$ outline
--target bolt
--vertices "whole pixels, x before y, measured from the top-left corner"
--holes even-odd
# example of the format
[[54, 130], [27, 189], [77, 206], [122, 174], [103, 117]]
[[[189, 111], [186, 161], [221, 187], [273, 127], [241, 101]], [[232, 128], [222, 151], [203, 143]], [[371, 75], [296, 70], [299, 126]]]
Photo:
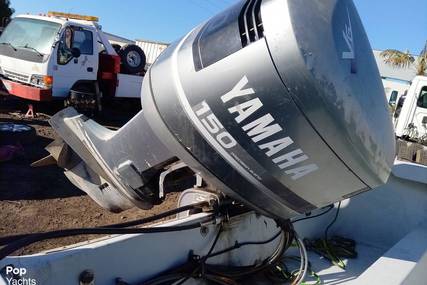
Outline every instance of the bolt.
[[209, 230], [209, 228], [205, 226], [202, 226], [200, 229], [200, 234], [204, 237], [208, 234]]
[[80, 274], [79, 279], [80, 285], [93, 285], [95, 284], [94, 279], [95, 281], [94, 272], [91, 270], [85, 270]]

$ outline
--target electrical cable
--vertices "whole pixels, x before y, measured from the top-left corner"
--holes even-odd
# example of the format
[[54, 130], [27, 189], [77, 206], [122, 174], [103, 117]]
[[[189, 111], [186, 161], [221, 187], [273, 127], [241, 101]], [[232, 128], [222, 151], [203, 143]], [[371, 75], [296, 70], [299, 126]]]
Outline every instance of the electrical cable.
[[[238, 242], [233, 246], [217, 252], [213, 251], [219, 239], [222, 229], [222, 225], [211, 247], [206, 255], [197, 261], [197, 265], [191, 271], [183, 272], [175, 272], [174, 274], [164, 275], [157, 279], [147, 284], [170, 284], [171, 281], [177, 281], [182, 280], [184, 283], [188, 278], [195, 277], [201, 278], [219, 284], [233, 285], [237, 284], [235, 280], [261, 271], [275, 264], [284, 252], [290, 245], [293, 239], [293, 233], [292, 226], [290, 223], [287, 229], [283, 228], [271, 238], [263, 241], [254, 241]], [[94, 228], [81, 228], [60, 230], [48, 232], [11, 236], [2, 238], [0, 242], [8, 244], [0, 249], [0, 260], [17, 250], [30, 244], [44, 240], [69, 236], [92, 234], [128, 234], [149, 233], [170, 232], [194, 229], [200, 227], [203, 223], [214, 220], [211, 216], [199, 222], [182, 226], [155, 227], [145, 228], [127, 228], [127, 227], [139, 225], [161, 219], [171, 215], [208, 205], [207, 201], [200, 203], [185, 206], [164, 212], [157, 215], [133, 221]], [[206, 264], [207, 259], [248, 245], [259, 245], [271, 242], [277, 238], [283, 232], [282, 238], [273, 254], [262, 262], [255, 266], [227, 267], [226, 272], [222, 272], [223, 267]], [[216, 272], [219, 268], [220, 272]]]
[[289, 232], [283, 231], [282, 238], [278, 246], [275, 251], [271, 256], [260, 263], [254, 266], [229, 266], [223, 267], [225, 266], [211, 265], [207, 264], [206, 268], [208, 272], [221, 276], [233, 279], [241, 279], [250, 275], [252, 275], [262, 271], [271, 266], [277, 263], [286, 249], [289, 242]]
[[10, 254], [19, 249], [39, 241], [56, 238], [79, 235], [98, 234], [106, 235], [111, 234], [132, 234], [151, 233], [172, 232], [188, 230], [198, 228], [204, 223], [214, 220], [211, 216], [206, 219], [203, 219], [198, 222], [186, 225], [180, 226], [152, 227], [148, 228], [81, 228], [61, 230], [41, 233], [32, 234], [11, 243], [7, 245], [0, 249], [0, 260], [1, 260]]
[[340, 209], [341, 203], [341, 201], [339, 201], [337, 209], [334, 218], [326, 228], [324, 234], [324, 240], [322, 241], [323, 249], [323, 250], [326, 254], [331, 262], [336, 265], [343, 269], [345, 268], [345, 263], [341, 260], [340, 256], [337, 256], [334, 252], [328, 241], [328, 232], [329, 230], [336, 221], [338, 217]]
[[[283, 261], [278, 262], [276, 265], [265, 272], [265, 277], [271, 280], [274, 284], [287, 282], [293, 285], [305, 284], [303, 281], [308, 271], [312, 276], [317, 276], [317, 279], [320, 279], [311, 269], [308, 259], [307, 252], [305, 248], [304, 243], [296, 234], [294, 239], [299, 250], [299, 256], [295, 256], [285, 257], [299, 262], [299, 268], [291, 271], [289, 271], [286, 265]], [[317, 284], [321, 284], [318, 281]]]
[[303, 218], [297, 219], [291, 222], [293, 223], [314, 218], [321, 216], [331, 211], [334, 207], [334, 205], [332, 204], [328, 206], [327, 205], [328, 209], [327, 210], [323, 212], [312, 216], [308, 216]]
[[[266, 276], [276, 282], [282, 282], [289, 281], [292, 285], [305, 284], [304, 281], [305, 277], [308, 273], [316, 279], [316, 285], [321, 283], [320, 277], [311, 269], [308, 260], [307, 250], [304, 244], [305, 242], [309, 249], [314, 251], [330, 260], [334, 264], [340, 266], [341, 268], [345, 268], [345, 264], [339, 257], [354, 257], [358, 254], [354, 251], [355, 242], [349, 239], [334, 236], [333, 238], [329, 239], [327, 234], [336, 221], [338, 217], [341, 205], [341, 201], [338, 204], [337, 210], [332, 221], [326, 226], [324, 233], [324, 239], [319, 239], [314, 241], [306, 240], [302, 241], [298, 236], [295, 236], [296, 245], [298, 246], [300, 255], [299, 259], [300, 263], [300, 268], [289, 272], [285, 264], [280, 263], [275, 267], [268, 271]], [[317, 215], [301, 218], [291, 222], [292, 224], [296, 222], [321, 216], [329, 212], [333, 209], [333, 205], [329, 205], [328, 209]]]
[[[256, 265], [252, 266], [230, 266], [206, 265], [207, 271], [216, 275], [232, 279], [232, 280], [236, 279], [238, 280], [258, 273], [265, 270], [270, 267], [275, 265], [279, 260], [283, 254], [285, 250], [289, 247], [292, 241], [293, 237], [293, 232], [286, 231], [282, 229], [281, 233], [283, 233], [282, 238], [273, 254], [262, 262]], [[259, 242], [247, 242], [239, 243], [247, 245], [252, 244], [257, 245], [270, 242], [277, 238], [277, 233], [273, 237], [265, 241]], [[231, 250], [237, 249], [239, 247], [231, 247], [226, 251], [220, 251], [223, 253], [227, 252]], [[210, 257], [214, 256], [212, 253]]]
[[[198, 265], [191, 270], [186, 270], [192, 272], [181, 272], [183, 268], [187, 267], [188, 263], [173, 270], [175, 273], [163, 275], [163, 274], [150, 280], [142, 282], [138, 285], [150, 285], [171, 284], [172, 281], [179, 282], [173, 284], [177, 285], [181, 285], [189, 279], [193, 277], [204, 278], [204, 279], [218, 284], [233, 285], [238, 285], [233, 280], [210, 274], [206, 274], [203, 267], [208, 257], [214, 249], [219, 239], [220, 235], [222, 231], [222, 225], [221, 225], [215, 238], [207, 254], [203, 257], [198, 260]], [[202, 272], [198, 274], [198, 272], [202, 268]], [[191, 256], [194, 257], [194, 255]]]
[[251, 245], [257, 245], [266, 244], [273, 241], [274, 240], [282, 233], [282, 231], [278, 231], [275, 235], [268, 239], [263, 241], [256, 241], [240, 242], [242, 243], [236, 242], [234, 245], [222, 250], [209, 254], [208, 257], [209, 258], [226, 253], [227, 252], [240, 248], [244, 246]]
[[[222, 224], [219, 229], [214, 241], [207, 254], [201, 258], [193, 261], [192, 270], [183, 271], [188, 264], [180, 267], [171, 274], [165, 274], [148, 282], [141, 283], [150, 285], [165, 284], [170, 284], [178, 281], [180, 285], [192, 277], [201, 278], [218, 284], [233, 285], [239, 284], [235, 281], [263, 271], [277, 264], [284, 252], [292, 243], [295, 238], [300, 249], [301, 261], [300, 269], [294, 280], [294, 284], [299, 284], [299, 281], [303, 279], [305, 275], [307, 264], [306, 252], [302, 243], [295, 235], [291, 223], [287, 222], [286, 224], [282, 225], [282, 229], [268, 239], [263, 241], [255, 241], [237, 242], [232, 246], [216, 252], [213, 252], [222, 231]], [[17, 235], [0, 238], [0, 244], [8, 244], [0, 249], [0, 260], [17, 250], [30, 244], [44, 240], [69, 236], [92, 234], [130, 234], [149, 233], [170, 232], [188, 230], [201, 227], [203, 223], [214, 220], [211, 216], [198, 222], [182, 226], [153, 227], [147, 228], [128, 228], [128, 227], [140, 225], [155, 221], [181, 212], [209, 205], [208, 201], [177, 208], [149, 217], [127, 222], [92, 228], [85, 228], [67, 229], [48, 232]], [[206, 264], [208, 259], [245, 246], [266, 244], [271, 242], [278, 238], [282, 233], [282, 237], [276, 249], [271, 256], [256, 265], [250, 266], [222, 266]]]
[[341, 200], [338, 204], [337, 208], [336, 213], [333, 220], [331, 222], [326, 228], [324, 234], [324, 238], [326, 242], [328, 239], [328, 232], [331, 227], [336, 221], [338, 217], [341, 205]]
[[[281, 230], [269, 239], [262, 241], [256, 241], [236, 242], [234, 246], [212, 253], [215, 247], [222, 231], [222, 225], [211, 247], [206, 255], [197, 261], [197, 265], [190, 271], [163, 275], [149, 283], [142, 283], [151, 285], [160, 284], [169, 284], [173, 281], [182, 281], [178, 284], [181, 284], [192, 277], [203, 278], [206, 280], [220, 284], [233, 285], [237, 284], [235, 279], [241, 279], [253, 274], [263, 271], [276, 264], [284, 252], [291, 244], [294, 237], [294, 232], [292, 228], [292, 224], [287, 223]], [[147, 228], [127, 228], [127, 227], [139, 225], [161, 219], [171, 215], [208, 205], [207, 201], [167, 211], [153, 216], [133, 221], [92, 228], [83, 228], [69, 229], [47, 232], [12, 236], [1, 238], [0, 242], [7, 245], [0, 249], [0, 260], [17, 250], [36, 242], [44, 240], [69, 236], [92, 234], [128, 234], [149, 233], [170, 232], [188, 230], [200, 227], [203, 223], [214, 220], [211, 216], [199, 222], [182, 226], [153, 227]], [[278, 246], [272, 255], [259, 264], [252, 266], [228, 266], [224, 267], [215, 265], [206, 264], [207, 259], [249, 245], [257, 245], [266, 244], [275, 240], [282, 232], [283, 234]], [[304, 275], [307, 259], [304, 254], [305, 250], [300, 247], [301, 255], [301, 265], [303, 269], [299, 270], [298, 280], [302, 279]]]
[[[271, 279], [277, 283], [291, 280], [296, 277], [296, 276], [299, 272], [299, 270], [294, 270], [290, 272], [284, 263], [279, 264], [284, 267], [283, 269], [278, 265], [275, 269], [279, 271], [279, 273], [283, 276], [279, 277], [271, 276], [266, 276]], [[313, 281], [306, 282], [302, 279], [300, 284], [305, 285], [318, 285], [322, 284], [322, 280], [320, 279], [319, 275], [314, 272], [309, 261], [307, 261], [307, 266], [306, 275], [308, 274], [315, 279], [315, 283], [311, 282]], [[298, 262], [301, 263], [301, 256], [286, 256], [285, 259], [293, 260]]]
[[305, 278], [308, 266], [308, 255], [303, 241], [297, 236], [296, 235], [295, 239], [297, 243], [300, 250], [301, 261], [300, 268], [298, 274], [296, 278], [292, 283], [292, 285], [297, 285], [301, 284], [304, 279]]
[[299, 284], [303, 273], [305, 262], [305, 256], [303, 251], [301, 247], [300, 248], [300, 243], [296, 237], [295, 239], [299, 250], [300, 258], [301, 260], [299, 269], [295, 271], [291, 272], [291, 276], [295, 276], [291, 283], [291, 285], [294, 285]]
[[344, 262], [341, 258], [353, 258], [357, 257], [357, 253], [355, 249], [356, 242], [350, 239], [337, 236], [330, 238], [328, 236], [329, 231], [336, 221], [340, 212], [341, 202], [339, 202], [335, 215], [333, 219], [327, 226], [325, 229], [323, 239], [319, 239], [313, 240], [305, 239], [304, 241], [308, 249], [322, 256], [327, 259], [333, 264], [343, 269], [346, 267]]
[[[142, 225], [148, 223], [165, 218], [169, 216], [190, 210], [210, 205], [205, 201], [203, 202], [187, 205], [166, 211], [159, 214], [144, 218], [126, 222], [107, 225], [101, 226], [96, 228], [123, 228], [133, 226]], [[4, 237], [0, 237], [0, 245], [4, 245], [9, 243], [34, 234], [36, 233], [28, 233], [30, 234], [25, 234], [13, 235]]]
[[[182, 284], [190, 278], [200, 278], [218, 284], [223, 284], [234, 285], [239, 284], [235, 281], [263, 271], [276, 264], [280, 259], [284, 252], [291, 244], [294, 237], [293, 231], [291, 226], [289, 223], [289, 228], [284, 228], [269, 239], [262, 241], [258, 241], [236, 242], [235, 245], [220, 251], [214, 252], [213, 251], [220, 236], [221, 231], [219, 231], [210, 249], [206, 255], [199, 259], [190, 258], [189, 262], [174, 269], [168, 273], [164, 273], [160, 276], [140, 284], [141, 285], [151, 285], [170, 284], [174, 281], [180, 282], [175, 285]], [[220, 255], [247, 245], [257, 245], [269, 243], [276, 239], [282, 233], [282, 238], [277, 247], [270, 257], [266, 258], [263, 262], [253, 266], [225, 266], [206, 264], [207, 259]]]
[[[193, 271], [191, 275], [185, 278], [177, 284], [175, 285], [181, 285], [197, 272], [201, 267], [203, 272], [204, 270], [203, 265], [204, 267], [206, 260], [207, 260], [214, 249], [219, 239], [220, 235], [222, 231], [222, 225], [221, 225], [215, 238], [213, 243], [208, 252], [200, 261], [200, 265]], [[201, 273], [204, 274], [204, 272]]]

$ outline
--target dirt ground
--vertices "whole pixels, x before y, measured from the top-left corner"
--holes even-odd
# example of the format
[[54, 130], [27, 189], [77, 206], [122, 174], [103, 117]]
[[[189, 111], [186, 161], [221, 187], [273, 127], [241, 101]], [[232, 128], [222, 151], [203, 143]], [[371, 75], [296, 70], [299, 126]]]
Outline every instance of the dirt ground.
[[[164, 203], [148, 211], [145, 211], [135, 208], [117, 214], [111, 213], [97, 205], [92, 199], [68, 181], [60, 168], [55, 165], [36, 168], [32, 168], [29, 164], [49, 154], [43, 148], [55, 138], [55, 134], [47, 121], [53, 112], [44, 106], [35, 106], [45, 112], [36, 118], [31, 120], [23, 118], [24, 104], [8, 99], [0, 98], [0, 122], [18, 122], [27, 124], [35, 128], [37, 133], [36, 139], [30, 144], [25, 144], [23, 153], [10, 161], [0, 162], [0, 236], [6, 236], [14, 234], [38, 232], [68, 228], [91, 227], [127, 221], [149, 216], [174, 207], [178, 196], [174, 194], [169, 195]], [[27, 254], [71, 244], [100, 236], [78, 236], [73, 237], [50, 240], [34, 244], [22, 250], [15, 252], [15, 254]], [[103, 120], [103, 124], [114, 127], [119, 127], [131, 118], [132, 114], [127, 112], [114, 114]]]

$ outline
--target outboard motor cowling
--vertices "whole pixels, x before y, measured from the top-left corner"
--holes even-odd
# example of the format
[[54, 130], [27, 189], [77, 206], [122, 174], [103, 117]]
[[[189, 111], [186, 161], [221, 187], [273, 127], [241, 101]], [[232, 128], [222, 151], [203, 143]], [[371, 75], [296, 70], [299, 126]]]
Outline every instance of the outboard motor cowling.
[[[86, 131], [79, 134], [98, 143], [91, 143], [83, 161], [102, 177], [102, 181], [135, 205], [140, 205], [145, 196], [137, 193], [145, 183], [144, 173], [154, 165], [161, 168], [162, 162], [176, 156], [207, 181], [212, 189], [225, 193], [267, 215], [280, 218], [288, 218], [344, 199], [387, 182], [394, 156], [394, 136], [383, 88], [370, 45], [354, 5], [350, 0], [307, 1], [291, 0], [249, 0], [239, 2], [196, 28], [166, 49], [151, 67], [145, 77], [142, 92], [142, 113], [116, 133], [102, 133], [91, 124], [82, 124]], [[68, 116], [63, 113], [61, 119], [53, 119], [55, 129], [70, 128], [59, 121]], [[74, 139], [69, 146], [79, 154], [77, 143]], [[103, 159], [101, 171], [96, 171], [94, 164]], [[144, 144], [145, 132], [154, 142]], [[62, 137], [69, 144], [69, 130]], [[120, 158], [120, 153], [133, 153]], [[156, 144], [161, 149], [156, 156]], [[116, 158], [109, 159], [113, 151]], [[96, 158], [90, 158], [89, 151]], [[149, 164], [145, 158], [148, 152]]]
[[179, 157], [199, 171], [214, 179], [216, 187], [262, 211], [275, 216], [287, 217], [338, 201], [379, 185], [387, 180], [394, 153], [393, 132], [377, 67], [367, 37], [352, 1], [299, 1], [265, 0], [261, 1], [242, 1], [198, 27], [166, 50], [151, 68], [145, 81], [142, 101], [145, 114], [151, 127], [172, 152], [183, 154]]

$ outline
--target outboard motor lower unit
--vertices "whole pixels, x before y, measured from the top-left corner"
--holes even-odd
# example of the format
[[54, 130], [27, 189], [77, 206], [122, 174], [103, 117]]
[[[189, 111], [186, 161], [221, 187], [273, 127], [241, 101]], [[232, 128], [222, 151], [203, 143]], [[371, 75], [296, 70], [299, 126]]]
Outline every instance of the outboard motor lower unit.
[[249, 0], [240, 2], [207, 21], [167, 48], [150, 68], [144, 79], [142, 94], [142, 111], [117, 132], [109, 131], [68, 108], [53, 117], [51, 123], [82, 161], [64, 166], [71, 181], [88, 193], [100, 204], [113, 210], [121, 210], [135, 205], [144, 208], [151, 207], [154, 186], [147, 187], [150, 176], [163, 168], [170, 162], [182, 161], [207, 181], [209, 189], [227, 194], [266, 215], [285, 219], [346, 198], [378, 186], [387, 181], [394, 156], [394, 136], [383, 88], [370, 45], [354, 5], [351, 0], [306, 1], [294, 0]]

